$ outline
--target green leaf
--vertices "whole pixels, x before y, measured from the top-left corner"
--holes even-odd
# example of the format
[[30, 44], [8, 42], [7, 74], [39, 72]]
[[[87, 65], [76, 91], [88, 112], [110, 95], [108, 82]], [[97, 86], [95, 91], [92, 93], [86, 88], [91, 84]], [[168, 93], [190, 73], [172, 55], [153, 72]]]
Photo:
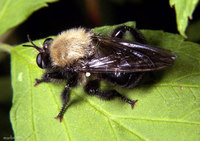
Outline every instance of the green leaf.
[[53, 2], [57, 0], [0, 0], [0, 36], [10, 29], [16, 26], [21, 23], [25, 20], [35, 11], [41, 8], [42, 7], [48, 6], [47, 3], [49, 2]]
[[186, 39], [190, 41], [196, 42], [200, 41], [200, 32], [196, 32], [199, 31], [200, 31], [200, 20], [196, 21], [190, 24], [187, 29], [186, 33], [188, 38]]
[[[27, 48], [19, 46], [11, 50], [12, 82], [13, 92], [13, 105], [11, 110], [10, 117], [16, 140], [79, 140], [84, 141], [93, 140], [97, 141], [108, 140], [193, 140], [200, 140], [200, 62], [200, 45], [190, 42], [185, 42], [181, 36], [161, 31], [142, 30], [149, 44], [169, 49], [177, 53], [178, 57], [173, 66], [165, 70], [156, 72], [155, 76], [156, 83], [145, 85], [130, 90], [117, 88], [121, 93], [132, 99], [139, 99], [133, 111], [129, 104], [125, 103], [119, 99], [115, 99], [110, 101], [104, 101], [94, 97], [88, 96], [83, 90], [81, 86], [71, 89], [71, 98], [62, 123], [53, 118], [59, 113], [61, 106], [60, 94], [65, 85], [48, 83], [41, 84], [37, 87], [33, 87], [36, 78], [40, 78], [43, 72], [36, 64], [35, 59], [38, 52], [32, 48]], [[112, 30], [114, 26], [104, 26], [106, 27], [94, 28], [95, 32], [103, 32], [99, 34], [109, 34]], [[33, 41], [37, 45], [42, 44], [43, 40]], [[136, 25], [129, 21], [128, 25]]]
[[175, 7], [176, 15], [177, 27], [179, 32], [182, 36], [186, 37], [185, 32], [186, 28], [188, 24], [188, 16], [191, 20], [192, 18], [192, 14], [198, 2], [198, 0], [170, 0], [169, 3], [170, 1], [170, 6], [173, 7], [173, 6]]

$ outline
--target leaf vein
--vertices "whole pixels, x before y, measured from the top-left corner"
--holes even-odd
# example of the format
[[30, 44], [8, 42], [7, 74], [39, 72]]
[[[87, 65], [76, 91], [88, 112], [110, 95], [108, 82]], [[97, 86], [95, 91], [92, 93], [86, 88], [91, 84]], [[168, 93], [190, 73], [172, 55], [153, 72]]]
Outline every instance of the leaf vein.
[[[194, 109], [190, 112], [186, 114], [182, 117], [182, 119], [186, 119], [188, 117], [192, 114], [199, 110], [200, 110], [200, 107], [198, 107]], [[199, 122], [199, 124], [200, 124], [200, 123]]]
[[[30, 96], [31, 100], [30, 101], [31, 105], [30, 103], [31, 107], [31, 123], [33, 132], [34, 136], [33, 134], [34, 140], [37, 140], [37, 137], [35, 133], [35, 123], [34, 119], [35, 121], [34, 117], [33, 113], [34, 115], [33, 109], [34, 105], [33, 107], [33, 91], [32, 87], [31, 87], [30, 92]], [[28, 73], [30, 78], [31, 78], [32, 74], [31, 76], [30, 69], [30, 65], [27, 66], [29, 66]], [[31, 80], [33, 79], [30, 79], [30, 82], [31, 86], [33, 85]]]
[[11, 2], [11, 0], [7, 0], [5, 5], [3, 9], [2, 10], [0, 17], [0, 21], [1, 20], [8, 6]]
[[128, 118], [124, 117], [116, 117], [122, 119], [136, 120], [140, 121], [138, 120], [142, 121], [153, 122], [155, 122], [171, 123], [174, 124], [172, 123], [177, 124], [187, 124], [200, 126], [200, 123], [194, 122], [179, 121], [171, 120], [165, 120], [151, 119], [134, 118], [126, 117]]
[[194, 57], [191, 55], [185, 52], [183, 54], [193, 59], [198, 61], [199, 63], [200, 59], [196, 57]]
[[110, 118], [108, 118], [108, 123], [113, 133], [113, 135], [117, 141], [118, 141], [118, 139], [112, 125], [110, 121]]
[[158, 88], [156, 86], [156, 89], [159, 94], [159, 96], [160, 94], [166, 104], [167, 101], [166, 98], [165, 98]]
[[135, 137], [142, 139], [140, 140], [144, 140], [144, 139], [132, 131], [130, 130], [122, 124], [121, 124], [112, 118], [110, 118], [109, 114], [108, 114], [102, 110], [98, 108], [92, 104], [86, 99], [83, 97], [79, 95], [75, 92], [74, 91], [75, 95], [76, 95], [82, 98], [86, 103], [97, 111], [104, 116], [108, 118], [114, 122], [119, 125], [121, 125], [121, 127], [122, 127], [132, 134], [132, 135], [137, 136]]
[[179, 99], [180, 97], [180, 96], [176, 90], [173, 88], [175, 87], [171, 87], [174, 92]]
[[195, 94], [190, 87], [189, 89], [191, 92], [194, 98], [194, 102], [195, 100], [196, 102], [197, 98]]
[[190, 74], [180, 77], [177, 78], [172, 81], [174, 82], [179, 81], [185, 78], [190, 77], [197, 75], [200, 75], [200, 73], [190, 73]]
[[35, 66], [37, 65], [31, 61], [28, 60], [27, 57], [24, 56], [18, 52], [13, 49], [12, 49], [11, 53], [13, 53], [13, 52], [17, 55], [22, 58], [27, 62], [30, 64], [34, 65]]

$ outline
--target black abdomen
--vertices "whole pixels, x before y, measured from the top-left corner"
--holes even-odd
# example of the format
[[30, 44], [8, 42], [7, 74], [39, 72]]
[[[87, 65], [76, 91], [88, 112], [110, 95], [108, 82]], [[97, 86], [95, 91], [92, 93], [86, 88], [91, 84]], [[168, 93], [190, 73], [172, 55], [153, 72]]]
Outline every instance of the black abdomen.
[[118, 86], [122, 88], [133, 88], [141, 81], [144, 74], [144, 72], [138, 72], [130, 73], [126, 73], [122, 72], [124, 73], [105, 73], [99, 74], [102, 79], [110, 83], [115, 86]]

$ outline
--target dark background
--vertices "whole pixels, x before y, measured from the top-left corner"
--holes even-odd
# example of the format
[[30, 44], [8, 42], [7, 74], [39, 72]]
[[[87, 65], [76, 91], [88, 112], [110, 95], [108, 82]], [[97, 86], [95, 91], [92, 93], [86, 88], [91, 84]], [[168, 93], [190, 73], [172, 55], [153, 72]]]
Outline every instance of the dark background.
[[[41, 9], [32, 14], [26, 21], [16, 28], [12, 30], [5, 42], [10, 44], [15, 45], [27, 42], [27, 38], [26, 35], [29, 34], [33, 40], [41, 38], [45, 38], [52, 35], [56, 35], [63, 30], [73, 27], [77, 27], [81, 26], [83, 27], [92, 28], [98, 26], [117, 24], [123, 23], [129, 21], [136, 21], [137, 25], [137, 28], [142, 29], [163, 30], [167, 32], [176, 33], [178, 34], [176, 26], [175, 12], [173, 8], [170, 8], [168, 0], [155, 0], [151, 1], [147, 0], [117, 0], [122, 2], [117, 2], [114, 0], [61, 0], [55, 3], [50, 3], [49, 6]], [[0, 90], [1, 94], [0, 99], [0, 112], [1, 116], [0, 123], [0, 141], [4, 137], [8, 137], [13, 136], [11, 125], [9, 119], [9, 111], [11, 107], [12, 97], [12, 93], [10, 81], [10, 56], [5, 54], [0, 54], [4, 59], [0, 59], [0, 82], [4, 83], [0, 84]], [[200, 8], [197, 7], [193, 15], [193, 21], [189, 21], [189, 25], [199, 20], [199, 16]], [[196, 42], [200, 42], [197, 39]]]

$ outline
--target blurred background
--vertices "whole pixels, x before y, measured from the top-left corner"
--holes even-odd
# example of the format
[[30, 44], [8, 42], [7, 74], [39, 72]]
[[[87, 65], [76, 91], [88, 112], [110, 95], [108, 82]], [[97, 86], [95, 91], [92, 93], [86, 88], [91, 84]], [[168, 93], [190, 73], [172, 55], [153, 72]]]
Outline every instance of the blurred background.
[[[26, 21], [16, 28], [8, 32], [3, 38], [4, 42], [15, 45], [27, 42], [26, 34], [30, 34], [31, 39], [34, 40], [47, 37], [52, 35], [56, 35], [60, 32], [69, 28], [82, 26], [83, 27], [92, 28], [98, 26], [118, 24], [123, 23], [129, 21], [136, 21], [137, 27], [138, 29], [142, 29], [163, 30], [167, 32], [176, 33], [178, 34], [176, 26], [176, 18], [174, 9], [169, 6], [169, 0], [155, 0], [151, 1], [145, 0], [66, 0], [61, 0], [54, 3], [50, 3], [49, 6], [41, 9], [32, 14]], [[9, 111], [11, 107], [12, 101], [12, 92], [10, 80], [10, 57], [8, 54], [0, 52], [0, 113], [1, 117], [0, 124], [0, 140], [5, 137], [13, 136], [11, 125], [9, 119]], [[200, 4], [199, 4], [193, 14], [193, 19], [189, 23], [186, 33], [188, 37], [187, 40], [193, 41], [199, 43], [200, 43], [200, 33], [195, 31], [200, 31], [200, 17], [198, 13], [200, 13]]]

